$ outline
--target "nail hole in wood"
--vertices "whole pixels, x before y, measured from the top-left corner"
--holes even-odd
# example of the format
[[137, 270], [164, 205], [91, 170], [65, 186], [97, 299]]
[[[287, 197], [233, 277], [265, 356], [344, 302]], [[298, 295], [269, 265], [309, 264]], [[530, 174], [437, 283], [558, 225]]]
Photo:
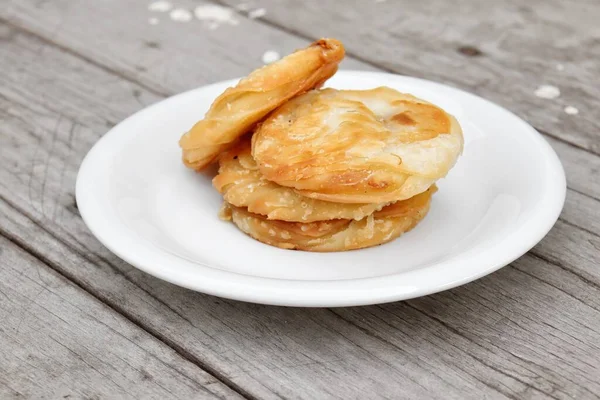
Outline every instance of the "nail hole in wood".
[[475, 57], [483, 55], [482, 51], [475, 47], [471, 46], [462, 46], [457, 49], [459, 53], [469, 57]]
[[152, 41], [146, 41], [145, 43], [146, 47], [155, 49], [159, 49], [160, 48], [160, 44], [158, 42]]

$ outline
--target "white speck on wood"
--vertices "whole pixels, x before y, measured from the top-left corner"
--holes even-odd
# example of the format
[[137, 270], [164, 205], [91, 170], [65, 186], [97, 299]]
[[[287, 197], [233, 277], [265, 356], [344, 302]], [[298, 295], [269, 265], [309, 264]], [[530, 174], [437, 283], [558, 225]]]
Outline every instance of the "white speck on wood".
[[535, 90], [534, 94], [538, 97], [546, 99], [554, 99], [560, 96], [560, 92], [559, 88], [556, 87], [551, 85], [541, 85]]
[[148, 10], [155, 12], [167, 12], [172, 9], [173, 6], [170, 2], [162, 0], [161, 0], [153, 2], [148, 5]]
[[148, 23], [151, 25], [157, 25], [159, 23], [159, 19], [154, 17], [148, 19]]
[[190, 11], [180, 8], [176, 8], [178, 9], [175, 9], [170, 12], [170, 16], [173, 21], [182, 22], [189, 22], [192, 18], [193, 17]]
[[563, 71], [564, 69], [564, 65], [562, 64], [557, 64], [556, 66], [556, 70], [559, 71]]
[[230, 8], [212, 4], [204, 4], [199, 6], [194, 9], [194, 14], [197, 19], [201, 21], [205, 21], [209, 23], [209, 29], [216, 29], [213, 24], [219, 24], [216, 26], [223, 24], [236, 25], [240, 22], [234, 17], [234, 10]]
[[248, 17], [251, 19], [255, 19], [260, 18], [266, 15], [266, 9], [262, 8], [258, 8], [249, 12]]
[[564, 112], [569, 115], [576, 115], [580, 112], [579, 111], [576, 107], [572, 106], [567, 106], [564, 108]]
[[263, 63], [265, 64], [269, 64], [274, 62], [280, 59], [281, 58], [279, 53], [270, 49], [263, 54], [262, 59]]
[[239, 11], [248, 11], [250, 8], [250, 4], [246, 3], [241, 3], [237, 5], [234, 8]]

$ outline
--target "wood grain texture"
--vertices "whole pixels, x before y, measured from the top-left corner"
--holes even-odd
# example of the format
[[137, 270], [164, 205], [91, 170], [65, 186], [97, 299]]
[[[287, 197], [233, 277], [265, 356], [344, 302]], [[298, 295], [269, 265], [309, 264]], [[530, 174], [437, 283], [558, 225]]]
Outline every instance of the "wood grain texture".
[[0, 357], [0, 393], [3, 398], [146, 398], [151, 399], [178, 398], [182, 399], [241, 398], [237, 394], [207, 373], [175, 353], [172, 349], [88, 294], [5, 238], [0, 236]]
[[[561, 221], [532, 252], [511, 265], [477, 282], [446, 292], [406, 302], [369, 307], [307, 310], [244, 304], [194, 293], [152, 278], [118, 259], [96, 241], [79, 218], [73, 194], [76, 172], [83, 155], [108, 128], [136, 110], [180, 90], [242, 74], [260, 64], [260, 56], [265, 49], [276, 49], [284, 53], [308, 41], [255, 21], [244, 20], [236, 27], [223, 27], [212, 33], [197, 25], [173, 23], [162, 19], [158, 26], [147, 25], [146, 3], [41, 1], [15, 1], [0, 13], [12, 22], [0, 26], [0, 120], [0, 202], [1, 232], [52, 268], [116, 310], [116, 319], [125, 317], [154, 336], [180, 356], [211, 373], [247, 397], [264, 398], [382, 398], [598, 398], [600, 367], [600, 274], [599, 270], [600, 182], [593, 178], [600, 169], [599, 157], [562, 141], [549, 139], [565, 164], [570, 188]], [[587, 131], [570, 130], [585, 139], [566, 138], [552, 130], [552, 135], [585, 147]], [[16, 396], [16, 389], [0, 381], [0, 395]], [[490, 88], [504, 103], [513, 99], [506, 92]], [[268, 6], [268, 16], [277, 15], [276, 7], [293, 7], [290, 3]], [[33, 260], [15, 250], [18, 265]], [[86, 337], [72, 332], [73, 340], [85, 343]], [[253, 40], [239, 40], [240, 31]], [[28, 34], [14, 26], [22, 26], [35, 34]], [[520, 78], [508, 74], [506, 81]], [[395, 58], [384, 62], [395, 65]]]
[[[172, 286], [128, 267], [106, 251], [101, 252], [102, 261], [91, 262], [72, 250], [71, 238], [63, 232], [48, 232], [9, 206], [1, 210], [11, 220], [7, 228], [19, 243], [30, 246], [84, 287], [144, 326], [164, 341], [212, 364], [225, 376], [244, 386], [257, 397], [293, 396], [311, 398], [321, 395], [343, 398], [365, 392], [391, 396], [400, 391], [409, 397], [438, 396], [443, 393], [446, 398], [463, 398], [487, 396], [495, 398], [507, 397], [593, 398], [599, 389], [594, 378], [598, 373], [597, 322], [600, 316], [598, 287], [554, 265], [533, 257], [525, 257], [515, 264], [479, 281], [451, 291], [408, 302], [369, 307], [328, 310], [294, 309], [247, 304], [213, 298]], [[566, 291], [552, 284], [543, 283], [538, 276], [569, 286]], [[331, 386], [332, 381], [338, 382], [343, 387]]]
[[[109, 126], [146, 104], [161, 98], [151, 91], [14, 28], [3, 28], [9, 39], [1, 49], [0, 66], [5, 73], [0, 87], [2, 118], [2, 164], [0, 213], [3, 217], [2, 232], [23, 247], [195, 363], [203, 365], [250, 397], [265, 398], [288, 397], [305, 398], [326, 397], [355, 398], [359, 393], [382, 397], [403, 397], [488, 398], [595, 398], [600, 389], [593, 377], [598, 375], [598, 335], [600, 275], [594, 268], [598, 220], [591, 216], [598, 207], [598, 187], [588, 181], [597, 166], [597, 158], [559, 141], [552, 143], [561, 155], [571, 176], [569, 184], [583, 191], [568, 194], [575, 197], [563, 214], [564, 219], [531, 255], [482, 280], [451, 291], [408, 302], [369, 307], [326, 310], [291, 309], [253, 305], [219, 299], [178, 288], [144, 274], [116, 258], [90, 235], [77, 213], [73, 192], [76, 169], [85, 152]], [[43, 56], [43, 65], [34, 61]], [[580, 240], [589, 243], [580, 248]]]
[[[377, 3], [371, 2], [265, 0], [245, 3], [251, 8], [262, 6], [267, 9], [267, 15], [259, 20], [249, 20], [246, 12], [237, 12], [238, 26], [225, 25], [213, 31], [196, 21], [183, 25], [172, 22], [163, 14], [149, 14], [145, 3], [110, 1], [84, 3], [62, 0], [50, 2], [29, 0], [12, 0], [0, 16], [41, 35], [86, 59], [163, 94], [171, 94], [203, 84], [242, 75], [248, 72], [243, 65], [258, 66], [264, 51], [274, 49], [284, 54], [321, 36], [334, 36], [344, 41], [349, 55], [341, 68], [362, 69], [382, 68], [388, 71], [440, 81], [477, 93], [512, 110], [546, 133], [600, 155], [600, 125], [594, 116], [600, 97], [600, 89], [592, 83], [600, 73], [600, 67], [593, 60], [600, 57], [600, 32], [594, 16], [600, 13], [600, 4], [591, 1], [572, 3], [564, 0], [542, 2], [534, 7], [526, 0], [514, 0], [489, 7], [481, 7], [477, 1], [464, 0], [450, 4], [442, 0], [430, 2], [390, 1]], [[561, 98], [552, 101], [538, 98], [533, 93], [542, 84], [558, 85], [562, 92]], [[581, 112], [576, 116], [567, 115], [563, 110], [566, 105], [576, 106]], [[253, 40], [240, 42], [238, 33], [251, 31]], [[176, 4], [190, 10], [199, 3], [185, 0]], [[156, 27], [147, 23], [148, 16], [160, 16], [161, 22]], [[218, 0], [221, 4], [238, 5], [236, 0]]]
[[[224, 24], [212, 31], [196, 20], [186, 23], [178, 23], [170, 20], [167, 14], [151, 13], [147, 10], [148, 2], [109, 0], [98, 2], [79, 2], [68, 0], [47, 1], [21, 0], [8, 0], [8, 7], [0, 9], [0, 16], [14, 25], [20, 26], [42, 36], [56, 45], [67, 48], [74, 54], [128, 80], [134, 81], [153, 92], [170, 95], [206, 84], [246, 75], [250, 69], [255, 69], [263, 64], [261, 58], [265, 51], [272, 50], [285, 54], [307, 45], [309, 41], [238, 15], [239, 24], [235, 26]], [[342, 62], [342, 68], [361, 69], [373, 69], [367, 64], [350, 59]], [[191, 0], [177, 1], [176, 6], [191, 10], [199, 3]], [[160, 18], [159, 25], [149, 25], [148, 17]], [[240, 35], [246, 31], [253, 39], [240, 41]]]
[[[596, 20], [600, 14], [600, 3], [596, 1], [572, 1], [560, 0], [543, 1], [513, 0], [482, 5], [479, 1], [467, 0], [448, 2], [444, 0], [425, 1], [391, 0], [382, 2], [364, 1], [347, 2], [312, 0], [299, 2], [291, 0], [258, 0], [253, 3], [266, 9], [267, 13], [262, 20], [275, 27], [298, 34], [308, 39], [320, 36], [336, 37], [345, 43], [349, 55], [394, 72], [448, 83], [480, 95], [504, 106], [527, 120], [537, 128], [590, 151], [600, 154], [600, 123], [595, 116], [600, 104], [600, 85], [594, 84], [600, 75], [600, 64], [596, 61], [600, 56], [600, 29]], [[555, 85], [561, 90], [561, 96], [555, 100], [540, 99], [533, 92], [541, 85]], [[568, 104], [581, 110], [578, 116], [567, 115], [563, 110]], [[223, 0], [225, 4], [236, 5], [238, 0]]]

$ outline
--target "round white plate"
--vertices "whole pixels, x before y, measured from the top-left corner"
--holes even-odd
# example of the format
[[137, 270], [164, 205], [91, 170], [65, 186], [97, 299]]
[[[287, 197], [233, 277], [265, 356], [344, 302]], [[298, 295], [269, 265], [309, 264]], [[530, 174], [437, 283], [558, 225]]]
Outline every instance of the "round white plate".
[[295, 306], [343, 306], [372, 304], [412, 298], [452, 288], [491, 273], [522, 255], [542, 239], [556, 221], [564, 203], [566, 183], [563, 169], [557, 155], [537, 131], [507, 110], [471, 94], [437, 83], [383, 73], [340, 71], [328, 83], [329, 88], [364, 89], [380, 86], [388, 86], [433, 102], [457, 117], [464, 131], [465, 141], [464, 153], [447, 177], [438, 183], [439, 190], [434, 196], [430, 213], [414, 230], [387, 244], [373, 248], [339, 253], [315, 253], [277, 249], [251, 239], [231, 224], [217, 218], [222, 199], [211, 184], [211, 175], [195, 173], [183, 166], [178, 145], [179, 136], [202, 117], [214, 99], [227, 87], [235, 84], [237, 79], [206, 86], [166, 99], [131, 116], [108, 132], [89, 152], [80, 168], [76, 190], [79, 211], [91, 231], [111, 251], [134, 266], [161, 279], [198, 291], [228, 298], [260, 303]]

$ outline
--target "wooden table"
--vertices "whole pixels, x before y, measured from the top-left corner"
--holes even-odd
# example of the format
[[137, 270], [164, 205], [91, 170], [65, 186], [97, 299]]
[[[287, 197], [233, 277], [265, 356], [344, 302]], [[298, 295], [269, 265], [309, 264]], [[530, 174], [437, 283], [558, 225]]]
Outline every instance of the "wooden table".
[[[246, 10], [235, 11], [235, 22], [218, 26], [197, 20], [174, 22], [167, 13], [150, 12], [146, 1], [4, 0], [0, 9], [0, 264], [0, 399], [9, 398], [252, 398], [440, 398], [445, 399], [598, 398], [600, 393], [600, 20], [599, 0], [510, 0], [488, 4], [474, 0], [393, 1], [261, 0], [249, 4], [251, 10], [264, 6], [267, 15], [250, 19]], [[538, 129], [560, 155], [569, 180], [565, 210], [549, 235], [528, 254], [492, 275], [457, 289], [409, 301], [366, 307], [327, 309], [298, 309], [247, 304], [195, 293], [150, 277], [115, 257], [92, 236], [80, 218], [74, 196], [74, 183], [80, 162], [92, 145], [111, 127], [135, 111], [178, 92], [245, 74], [262, 64], [261, 56], [270, 49], [285, 54], [323, 35], [343, 40], [349, 55], [341, 68], [390, 71], [443, 82], [478, 94], [511, 109]], [[535, 96], [540, 84], [559, 87], [561, 96], [551, 99]], [[199, 4], [188, 0], [173, 0], [176, 6], [191, 10]], [[222, 0], [220, 4], [238, 5], [238, 1]]]

